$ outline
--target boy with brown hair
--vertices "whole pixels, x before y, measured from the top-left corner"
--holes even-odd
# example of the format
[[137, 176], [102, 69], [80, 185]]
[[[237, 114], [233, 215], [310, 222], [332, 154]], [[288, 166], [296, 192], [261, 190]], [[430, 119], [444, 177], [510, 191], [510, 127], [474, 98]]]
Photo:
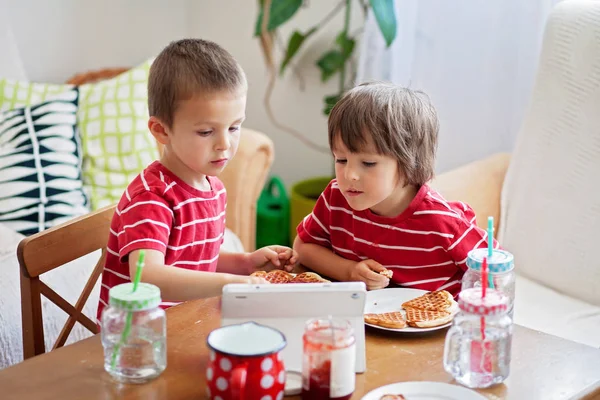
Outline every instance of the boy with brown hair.
[[243, 70], [231, 55], [215, 43], [197, 39], [186, 39], [169, 44], [152, 63], [148, 81], [149, 130], [163, 148], [160, 160], [152, 163], [130, 183], [118, 204], [112, 221], [102, 282], [97, 319], [108, 302], [108, 292], [111, 287], [128, 281], [135, 275], [136, 263], [141, 250], [145, 250], [145, 262], [141, 280], [159, 286], [164, 302], [160, 305], [165, 308], [182, 301], [219, 295], [226, 283], [267, 283], [264, 279], [246, 276], [257, 270], [279, 268], [291, 270], [297, 259], [297, 254], [285, 246], [268, 246], [250, 253], [220, 253], [225, 228], [226, 191], [218, 176], [236, 152], [239, 142], [241, 126], [245, 118], [247, 83]]
[[317, 272], [340, 281], [364, 281], [369, 289], [378, 289], [388, 286], [390, 280], [384, 272], [392, 271], [391, 281], [401, 286], [431, 291], [444, 289], [455, 295], [460, 291], [462, 277], [466, 268], [467, 253], [474, 248], [487, 247], [487, 233], [476, 226], [474, 211], [463, 202], [448, 202], [426, 183], [433, 178], [439, 126], [436, 110], [423, 93], [386, 83], [366, 83], [358, 86], [347, 92], [333, 108], [328, 121], [329, 144], [335, 159], [335, 178], [318, 199], [313, 211], [298, 226], [294, 249], [298, 251], [300, 263]]

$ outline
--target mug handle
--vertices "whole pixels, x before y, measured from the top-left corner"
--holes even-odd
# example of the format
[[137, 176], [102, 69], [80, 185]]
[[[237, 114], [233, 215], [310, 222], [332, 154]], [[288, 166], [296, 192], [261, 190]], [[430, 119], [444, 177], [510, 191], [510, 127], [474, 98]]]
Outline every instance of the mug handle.
[[231, 389], [232, 399], [236, 399], [242, 400], [245, 398], [244, 394], [244, 390], [246, 382], [247, 372], [247, 367], [244, 363], [234, 368], [231, 375]]

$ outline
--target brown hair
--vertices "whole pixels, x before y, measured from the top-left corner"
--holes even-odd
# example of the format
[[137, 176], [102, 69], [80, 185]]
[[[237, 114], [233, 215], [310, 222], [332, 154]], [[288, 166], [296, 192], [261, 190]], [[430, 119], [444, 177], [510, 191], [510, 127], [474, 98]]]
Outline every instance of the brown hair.
[[242, 69], [233, 56], [217, 44], [213, 42], [200, 39], [185, 39], [169, 43], [153, 61], [150, 69], [148, 83], [148, 100], [149, 114], [160, 119], [170, 127], [173, 121], [173, 116], [180, 101], [188, 99], [200, 93], [226, 90], [232, 92], [242, 89], [247, 90], [246, 78]]
[[437, 114], [427, 95], [422, 92], [401, 87], [390, 83], [374, 82], [359, 85], [346, 92], [333, 108], [328, 121], [329, 145], [333, 151], [335, 140], [339, 137], [351, 153], [363, 151], [371, 138], [377, 153], [393, 157], [398, 161], [399, 171], [406, 177], [406, 184], [421, 186], [433, 178], [439, 126]]

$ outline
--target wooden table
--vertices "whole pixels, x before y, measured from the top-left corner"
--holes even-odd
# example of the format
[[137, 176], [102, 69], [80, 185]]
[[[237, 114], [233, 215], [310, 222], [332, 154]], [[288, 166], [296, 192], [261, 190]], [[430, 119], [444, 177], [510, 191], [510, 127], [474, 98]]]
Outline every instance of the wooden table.
[[[183, 304], [168, 310], [168, 367], [160, 377], [144, 385], [126, 385], [113, 382], [103, 368], [103, 353], [99, 335], [37, 357], [0, 371], [0, 399], [62, 399], [205, 399], [205, 372], [208, 356], [206, 341], [208, 333], [220, 325], [218, 297]], [[600, 350], [517, 326], [514, 332], [512, 352], [511, 375], [505, 383], [480, 392], [490, 399], [546, 400], [563, 399], [600, 399]], [[442, 356], [446, 330], [416, 336], [385, 334], [369, 329], [367, 333], [367, 373], [357, 375], [356, 390], [353, 399], [360, 399], [362, 395], [379, 386], [400, 381], [428, 381], [453, 382], [443, 369]], [[290, 400], [300, 397], [285, 397]]]

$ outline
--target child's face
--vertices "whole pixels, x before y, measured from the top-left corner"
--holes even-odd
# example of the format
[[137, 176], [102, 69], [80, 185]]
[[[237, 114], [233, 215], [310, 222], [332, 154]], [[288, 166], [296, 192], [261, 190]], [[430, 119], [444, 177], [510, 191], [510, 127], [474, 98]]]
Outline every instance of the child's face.
[[184, 180], [191, 181], [209, 176], [215, 176], [219, 174], [236, 153], [239, 142], [241, 125], [245, 118], [246, 96], [245, 91], [236, 94], [224, 91], [194, 97], [188, 100], [182, 101], [174, 114], [171, 128], [163, 126], [165, 132], [164, 137], [166, 141], [162, 161]]
[[335, 168], [336, 178], [340, 189], [348, 203], [355, 210], [359, 211], [370, 209], [378, 214], [386, 216], [392, 216], [397, 202], [394, 200], [402, 190], [403, 180], [398, 171], [398, 163], [396, 159], [390, 156], [378, 154], [372, 142], [367, 145], [363, 151], [354, 153], [350, 152], [339, 137], [334, 142], [333, 154], [335, 158]]

